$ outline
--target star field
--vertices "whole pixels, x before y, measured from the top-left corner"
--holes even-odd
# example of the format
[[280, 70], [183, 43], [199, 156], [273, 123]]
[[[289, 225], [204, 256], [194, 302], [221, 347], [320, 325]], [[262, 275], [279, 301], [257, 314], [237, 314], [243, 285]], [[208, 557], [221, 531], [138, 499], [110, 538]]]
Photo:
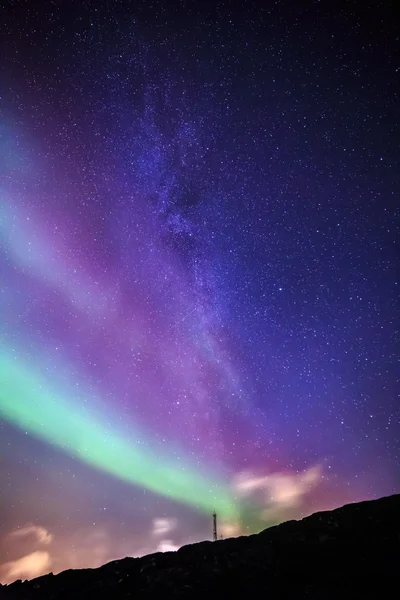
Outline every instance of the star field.
[[333, 8], [320, 1], [256, 3], [237, 9], [229, 2], [119, 2], [48, 2], [40, 9], [31, 3], [10, 1], [1, 6], [0, 142], [0, 582], [73, 568], [96, 566], [113, 559], [166, 550], [211, 537], [211, 513], [216, 509], [222, 536], [252, 532], [277, 522], [346, 503], [399, 492], [400, 476], [399, 331], [397, 241], [399, 211], [398, 106], [399, 72], [395, 57], [395, 21], [391, 6], [339, 1]]

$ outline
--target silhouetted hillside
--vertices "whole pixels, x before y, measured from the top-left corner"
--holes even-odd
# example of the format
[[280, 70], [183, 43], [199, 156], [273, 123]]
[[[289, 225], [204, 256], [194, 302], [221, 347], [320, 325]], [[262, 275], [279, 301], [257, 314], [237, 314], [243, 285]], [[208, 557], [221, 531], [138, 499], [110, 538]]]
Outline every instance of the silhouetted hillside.
[[386, 498], [350, 505], [328, 512], [317, 513], [300, 521], [290, 521], [251, 536], [214, 542], [204, 542], [183, 547], [177, 552], [159, 553], [135, 559], [127, 558], [107, 564], [97, 569], [70, 570], [56, 575], [47, 575], [33, 580], [0, 587], [0, 600], [61, 600], [104, 599], [111, 600], [143, 598], [165, 599], [174, 598], [274, 598], [340, 598], [390, 598], [398, 596], [400, 580], [400, 494]]

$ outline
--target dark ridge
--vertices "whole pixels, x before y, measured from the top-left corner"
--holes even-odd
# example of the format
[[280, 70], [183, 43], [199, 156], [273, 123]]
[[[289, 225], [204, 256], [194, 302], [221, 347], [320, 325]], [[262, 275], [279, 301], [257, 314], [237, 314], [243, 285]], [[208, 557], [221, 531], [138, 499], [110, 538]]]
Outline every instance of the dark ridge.
[[250, 536], [184, 546], [176, 552], [154, 554], [139, 558], [127, 558], [109, 563], [97, 569], [69, 570], [56, 575], [49, 574], [30, 581], [18, 581], [6, 586], [0, 586], [0, 600], [65, 600], [151, 598], [162, 600], [184, 598], [228, 599], [233, 598], [307, 598], [320, 599], [389, 598], [398, 596], [400, 580], [400, 494], [385, 498], [348, 505], [332, 511], [316, 513], [300, 521], [290, 521]]

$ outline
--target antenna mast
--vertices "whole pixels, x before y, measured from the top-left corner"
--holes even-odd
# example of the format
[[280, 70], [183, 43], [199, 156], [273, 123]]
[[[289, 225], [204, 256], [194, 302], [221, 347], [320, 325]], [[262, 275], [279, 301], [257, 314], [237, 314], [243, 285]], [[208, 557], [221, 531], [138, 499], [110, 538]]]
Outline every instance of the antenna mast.
[[217, 541], [218, 540], [217, 529], [217, 515], [214, 509], [213, 516], [213, 541]]

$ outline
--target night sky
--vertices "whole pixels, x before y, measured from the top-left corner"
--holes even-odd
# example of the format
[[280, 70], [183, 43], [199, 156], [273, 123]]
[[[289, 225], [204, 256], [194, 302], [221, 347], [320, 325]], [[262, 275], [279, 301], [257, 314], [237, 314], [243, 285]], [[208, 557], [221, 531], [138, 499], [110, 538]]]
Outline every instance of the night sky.
[[113, 559], [171, 549], [212, 536], [211, 512], [216, 509], [222, 536], [258, 531], [274, 523], [354, 501], [387, 495], [400, 490], [400, 420], [396, 237], [399, 220], [399, 67], [394, 2], [245, 2], [196, 2], [50, 1], [7, 1], [0, 8], [0, 582], [78, 567], [96, 566]]

